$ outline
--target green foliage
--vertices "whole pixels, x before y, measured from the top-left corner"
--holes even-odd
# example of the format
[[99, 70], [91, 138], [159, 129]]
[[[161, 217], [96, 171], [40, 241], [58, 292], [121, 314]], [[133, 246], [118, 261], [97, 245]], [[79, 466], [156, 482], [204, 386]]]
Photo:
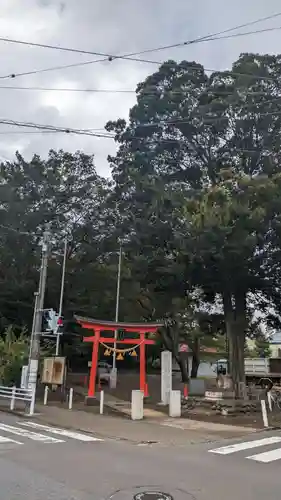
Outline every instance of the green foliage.
[[266, 358], [271, 356], [271, 351], [270, 344], [269, 340], [261, 330], [257, 335], [255, 339], [255, 350], [257, 357], [262, 357]]
[[[134, 273], [142, 288], [148, 289], [153, 298], [153, 308], [158, 310], [157, 304], [163, 300], [167, 314], [174, 317], [174, 297], [182, 300], [199, 289], [202, 301], [215, 304], [223, 310], [225, 328], [229, 339], [230, 368], [235, 383], [244, 379], [244, 342], [253, 310], [263, 311], [270, 322], [280, 313], [280, 251], [281, 247], [280, 156], [281, 103], [274, 97], [280, 94], [280, 56], [243, 54], [233, 65], [232, 72], [217, 72], [208, 77], [200, 64], [184, 61], [179, 64], [171, 60], [164, 64], [137, 87], [137, 103], [131, 110], [128, 123], [121, 121], [107, 123], [107, 130], [115, 132], [119, 148], [116, 156], [110, 158], [115, 184], [115, 201], [119, 203], [119, 230], [127, 235]], [[179, 336], [174, 322], [171, 331], [177, 343]]]
[[29, 349], [29, 344], [24, 331], [22, 331], [17, 337], [15, 334], [12, 327], [8, 327], [0, 339], [0, 380], [2, 385], [10, 385], [12, 384], [19, 385], [21, 377], [21, 368], [27, 362]]

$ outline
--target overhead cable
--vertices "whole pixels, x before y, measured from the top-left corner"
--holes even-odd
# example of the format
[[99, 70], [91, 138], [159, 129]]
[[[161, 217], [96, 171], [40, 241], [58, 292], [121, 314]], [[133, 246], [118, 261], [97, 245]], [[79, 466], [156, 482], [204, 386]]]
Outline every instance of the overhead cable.
[[45, 131], [60, 132], [68, 134], [73, 134], [104, 138], [105, 137], [110, 138], [115, 137], [111, 135], [106, 133], [95, 133], [88, 129], [77, 129], [66, 127], [61, 127], [49, 125], [38, 124], [30, 122], [24, 122], [13, 120], [8, 119], [0, 118], [0, 124], [4, 124], [9, 125], [21, 127], [40, 129], [40, 130]]
[[[8, 43], [18, 44], [41, 48], [64, 51], [75, 53], [95, 55], [102, 56], [102, 59], [77, 63], [61, 66], [52, 67], [39, 70], [28, 71], [19, 73], [13, 73], [6, 75], [0, 76], [0, 78], [14, 78], [19, 76], [23, 76], [50, 71], [70, 68], [107, 61], [112, 61], [117, 59], [130, 60], [137, 62], [142, 62], [152, 64], [163, 64], [163, 62], [134, 58], [137, 56], [149, 53], [175, 48], [181, 47], [206, 41], [211, 41], [224, 38], [222, 35], [241, 28], [269, 20], [281, 16], [281, 12], [279, 12], [268, 16], [264, 17], [239, 25], [230, 28], [182, 42], [140, 51], [121, 55], [106, 54], [101, 52], [91, 51], [86, 50], [47, 44], [43, 44], [4, 37], [0, 37], [0, 41]], [[273, 27], [262, 30], [258, 30], [251, 32], [246, 32], [240, 34], [244, 36], [277, 29], [281, 29], [281, 27]], [[239, 36], [238, 32], [235, 36]]]
[[[269, 16], [267, 16], [239, 25], [214, 33], [198, 37], [194, 39], [159, 47], [143, 50], [132, 54], [116, 55], [95, 51], [55, 45], [47, 44], [16, 39], [5, 37], [0, 37], [0, 41], [8, 43], [25, 45], [26, 46], [56, 50], [89, 55], [93, 55], [116, 59], [128, 59], [132, 56], [155, 52], [192, 44], [210, 40], [217, 36], [219, 36], [241, 28], [245, 27], [276, 18], [281, 16], [281, 12], [277, 12]], [[273, 27], [265, 30], [277, 29]], [[249, 35], [256, 32], [248, 32]], [[239, 37], [239, 33], [235, 35]]]

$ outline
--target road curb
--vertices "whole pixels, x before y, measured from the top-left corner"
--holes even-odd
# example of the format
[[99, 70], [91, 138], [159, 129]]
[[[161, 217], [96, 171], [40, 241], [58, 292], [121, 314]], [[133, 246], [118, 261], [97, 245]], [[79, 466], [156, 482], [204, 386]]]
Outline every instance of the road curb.
[[101, 438], [105, 438], [117, 441], [125, 441], [130, 442], [138, 444], [144, 441], [131, 439], [130, 438], [120, 437], [115, 435], [113, 436], [108, 434], [104, 434], [99, 432], [95, 432], [76, 426], [64, 424], [61, 426], [59, 423], [58, 425], [50, 419], [42, 417], [40, 419], [40, 415], [44, 415], [39, 412], [31, 416], [21, 413], [23, 412], [10, 411], [6, 411], [0, 409], [0, 411], [16, 416], [22, 419], [26, 419], [27, 417], [39, 423], [49, 425], [55, 427], [61, 427], [67, 430], [72, 430], [86, 434], [90, 435], [94, 435]]
[[[53, 427], [63, 428], [67, 430], [71, 430], [98, 437], [105, 440], [106, 439], [117, 442], [126, 442], [135, 445], [141, 445], [150, 444], [150, 439], [145, 437], [139, 438], [119, 436], [110, 432], [95, 431], [83, 428], [78, 425], [61, 424], [54, 422], [52, 418], [48, 418], [44, 413], [39, 410], [32, 416], [23, 411], [11, 410], [7, 408], [0, 407], [0, 412], [5, 413], [9, 415], [13, 415], [22, 420], [28, 419], [43, 425], [49, 425]], [[200, 444], [210, 442], [215, 443], [227, 439], [235, 439], [235, 436], [227, 437], [229, 436], [215, 435], [212, 438], [210, 434], [206, 437], [198, 437], [198, 439], [187, 439], [185, 445]], [[168, 446], [180, 446], [179, 442], [173, 442], [173, 439], [156, 439], [158, 440], [152, 444]], [[274, 427], [270, 427], [265, 429], [251, 429], [251, 434], [267, 431], [277, 430], [278, 428]], [[146, 421], [154, 426], [157, 422], [152, 422]], [[138, 422], [134, 422], [137, 431]], [[179, 430], [176, 426], [174, 430]], [[186, 429], [180, 429], [184, 431]]]
[[0, 412], [5, 413], [12, 415], [13, 415], [24, 418], [29, 417], [30, 419], [30, 416], [28, 414], [24, 414], [23, 411], [11, 410], [8, 408], [1, 408], [0, 406]]

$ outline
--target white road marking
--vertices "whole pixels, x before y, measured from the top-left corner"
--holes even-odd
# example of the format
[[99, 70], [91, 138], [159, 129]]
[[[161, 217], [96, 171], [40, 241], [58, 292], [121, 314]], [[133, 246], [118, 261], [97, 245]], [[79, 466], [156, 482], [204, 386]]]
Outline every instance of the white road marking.
[[270, 437], [262, 439], [245, 442], [243, 442], [219, 448], [210, 450], [207, 450], [211, 453], [214, 453], [224, 455], [226, 455], [240, 451], [256, 448], [262, 446], [264, 446], [274, 444], [281, 442], [281, 437]]
[[8, 443], [8, 442], [16, 444], [21, 445], [24, 443], [17, 441], [16, 441], [12, 439], [6, 437], [0, 436], [0, 443]]
[[0, 424], [0, 430], [2, 430], [6, 432], [10, 432], [12, 434], [18, 435], [36, 441], [40, 441], [46, 443], [58, 443], [63, 442], [65, 441], [61, 440], [48, 436], [42, 435], [44, 434], [37, 433], [20, 428], [4, 424]]
[[20, 425], [37, 429], [55, 434], [73, 439], [86, 442], [100, 441], [104, 441], [101, 439], [85, 434], [64, 429], [52, 427], [34, 422], [27, 421], [29, 422], [18, 422]]
[[281, 458], [281, 448], [280, 448], [266, 452], [247, 457], [245, 458], [259, 462], [266, 463], [268, 463], [276, 460], [280, 460]]

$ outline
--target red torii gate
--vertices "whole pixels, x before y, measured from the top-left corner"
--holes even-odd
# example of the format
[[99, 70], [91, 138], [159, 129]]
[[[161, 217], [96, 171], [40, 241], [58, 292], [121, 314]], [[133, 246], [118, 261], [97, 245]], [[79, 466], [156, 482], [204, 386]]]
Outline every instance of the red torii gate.
[[[107, 344], [112, 344], [116, 343], [126, 345], [132, 345], [139, 346], [140, 352], [140, 390], [143, 391], [145, 396], [147, 395], [146, 376], [145, 346], [155, 344], [155, 340], [146, 338], [145, 335], [149, 333], [155, 334], [158, 328], [164, 325], [157, 323], [129, 323], [105, 321], [96, 320], [91, 318], [87, 318], [75, 315], [74, 318], [83, 328], [93, 330], [94, 335], [89, 337], [84, 337], [83, 342], [93, 342], [92, 359], [89, 381], [88, 397], [92, 398], [95, 397], [95, 384], [98, 361], [98, 352], [100, 343]], [[122, 340], [114, 339], [114, 333], [117, 330], [122, 330], [129, 333], [139, 333], [139, 339], [126, 338]], [[100, 336], [102, 331], [113, 331], [113, 336], [109, 338]]]

